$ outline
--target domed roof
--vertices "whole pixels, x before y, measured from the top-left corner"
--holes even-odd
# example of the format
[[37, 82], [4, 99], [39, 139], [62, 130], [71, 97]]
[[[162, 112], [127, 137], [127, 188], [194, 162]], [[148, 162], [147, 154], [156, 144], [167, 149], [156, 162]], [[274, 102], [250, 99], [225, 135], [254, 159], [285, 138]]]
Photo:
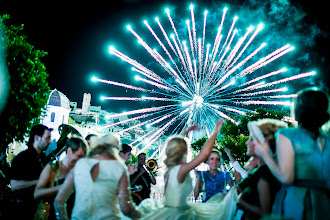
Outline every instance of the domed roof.
[[70, 110], [70, 102], [68, 98], [61, 92], [56, 89], [55, 89], [50, 92], [50, 93], [47, 105], [49, 105], [61, 107], [65, 108]]

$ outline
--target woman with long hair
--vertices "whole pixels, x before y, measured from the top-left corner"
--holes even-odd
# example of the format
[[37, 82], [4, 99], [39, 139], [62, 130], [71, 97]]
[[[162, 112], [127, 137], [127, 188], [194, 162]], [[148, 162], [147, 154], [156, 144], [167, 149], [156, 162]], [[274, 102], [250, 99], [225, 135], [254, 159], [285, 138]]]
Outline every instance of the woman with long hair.
[[292, 111], [293, 115], [298, 122], [298, 127], [280, 129], [277, 133], [276, 145], [277, 161], [271, 156], [268, 143], [261, 142], [256, 144], [255, 148], [256, 154], [260, 156], [265, 162], [273, 174], [283, 185], [276, 198], [273, 210], [273, 214], [282, 216], [291, 219], [324, 219], [330, 217], [330, 201], [329, 197], [330, 183], [330, 138], [320, 132], [321, 126], [330, 119], [328, 111], [329, 105], [329, 99], [326, 93], [314, 88], [309, 88], [299, 92], [293, 103], [294, 103]]
[[82, 159], [78, 161], [74, 169], [70, 172], [55, 199], [55, 208], [57, 219], [68, 219], [65, 207], [66, 200], [75, 190], [76, 198], [72, 214], [72, 219], [120, 219], [120, 213], [116, 206], [119, 201], [121, 212], [125, 215], [133, 219], [139, 218], [140, 214], [135, 208], [134, 204], [130, 196], [128, 173], [126, 166], [119, 156], [120, 147], [121, 147], [119, 140], [116, 136], [110, 134], [100, 138], [96, 146], [92, 149], [87, 158]]
[[[34, 199], [42, 199], [43, 201], [51, 206], [49, 212], [48, 219], [56, 219], [54, 209], [52, 204], [57, 193], [64, 181], [66, 177], [71, 170], [75, 165], [78, 160], [85, 157], [87, 153], [88, 147], [87, 143], [83, 138], [73, 136], [67, 140], [65, 147], [66, 151], [66, 155], [63, 160], [58, 161], [58, 160], [53, 161], [47, 164], [40, 175], [39, 179], [34, 192]], [[74, 200], [74, 195], [69, 199], [68, 212], [70, 217], [73, 206]]]
[[203, 202], [204, 202], [208, 201], [211, 197], [218, 193], [226, 191], [226, 187], [227, 183], [231, 188], [233, 186], [233, 182], [229, 172], [223, 172], [218, 169], [219, 165], [221, 161], [221, 154], [220, 152], [216, 150], [212, 150], [208, 158], [207, 159], [206, 164], [208, 164], [209, 168], [209, 170], [205, 171], [197, 172], [197, 177], [196, 184], [194, 190], [194, 195], [195, 199], [198, 197], [201, 190], [202, 183], [206, 184], [205, 185], [205, 197], [203, 197]]
[[223, 120], [216, 121], [216, 123], [214, 132], [204, 146], [200, 153], [194, 158], [190, 162], [186, 162], [187, 148], [187, 141], [183, 136], [175, 135], [168, 138], [165, 144], [166, 150], [165, 148], [166, 159], [164, 160], [167, 170], [164, 177], [165, 187], [165, 196], [163, 204], [156, 200], [148, 199], [142, 201], [138, 208], [144, 214], [142, 219], [169, 219], [174, 220], [179, 219], [183, 219], [187, 220], [192, 219], [225, 219], [222, 215], [223, 211], [225, 210], [224, 205], [220, 205], [205, 203], [193, 203], [187, 202], [187, 197], [193, 190], [191, 178], [189, 172], [206, 160], [211, 152], [217, 136], [224, 122]]

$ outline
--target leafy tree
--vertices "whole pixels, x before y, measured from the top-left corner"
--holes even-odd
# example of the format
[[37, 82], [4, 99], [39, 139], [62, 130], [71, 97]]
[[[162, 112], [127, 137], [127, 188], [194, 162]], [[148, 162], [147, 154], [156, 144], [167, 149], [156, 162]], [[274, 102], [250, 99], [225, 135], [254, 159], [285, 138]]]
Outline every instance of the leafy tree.
[[[249, 132], [247, 126], [248, 122], [253, 121], [264, 118], [282, 119], [289, 114], [284, 110], [268, 110], [264, 108], [259, 108], [254, 111], [248, 112], [247, 111], [246, 115], [242, 115], [238, 120], [238, 124], [237, 125], [227, 120], [223, 126], [220, 131], [220, 137], [217, 141], [217, 143], [214, 147], [222, 152], [223, 159], [228, 160], [226, 153], [224, 152], [224, 148], [229, 148], [233, 157], [239, 162], [243, 165], [249, 158], [246, 154], [247, 149], [245, 144], [249, 137]], [[194, 142], [191, 146], [195, 153], [199, 153], [202, 147], [208, 138], [204, 137]]]
[[47, 80], [48, 75], [46, 72], [46, 68], [40, 58], [44, 57], [47, 53], [41, 50], [38, 50], [32, 45], [27, 42], [27, 36], [20, 34], [25, 25], [18, 26], [10, 25], [8, 23], [9, 15], [4, 15], [0, 17], [1, 28], [4, 34], [3, 38], [0, 42], [4, 42], [0, 47], [6, 48], [6, 57], [9, 75], [10, 85], [10, 89], [7, 103], [2, 112], [0, 118], [1, 129], [0, 130], [0, 153], [4, 152], [9, 144], [14, 140], [19, 141], [23, 141], [27, 133], [35, 124], [39, 123], [39, 118], [45, 110], [45, 108], [48, 98], [50, 89]]

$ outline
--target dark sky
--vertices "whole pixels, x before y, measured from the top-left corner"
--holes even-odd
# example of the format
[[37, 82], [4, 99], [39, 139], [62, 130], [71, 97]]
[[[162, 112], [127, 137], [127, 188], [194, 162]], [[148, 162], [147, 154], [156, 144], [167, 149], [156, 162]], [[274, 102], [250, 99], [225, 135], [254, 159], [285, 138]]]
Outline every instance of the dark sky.
[[[140, 61], [144, 59], [141, 47], [137, 46], [136, 40], [125, 28], [126, 23], [132, 24], [138, 33], [147, 34], [148, 30], [141, 24], [144, 18], [151, 20], [157, 15], [165, 18], [163, 10], [167, 4], [181, 9], [177, 13], [182, 13], [184, 20], [190, 17], [188, 8], [190, 1], [128, 0], [124, 1], [107, 1], [89, 1], [81, 3], [58, 2], [28, 3], [23, 4], [13, 1], [4, 5], [2, 0], [0, 4], [0, 14], [6, 13], [11, 15], [11, 19], [14, 24], [25, 24], [24, 34], [28, 35], [28, 41], [37, 48], [49, 52], [43, 60], [49, 74], [49, 84], [52, 89], [56, 88], [61, 91], [72, 101], [77, 101], [80, 108], [83, 94], [87, 92], [92, 94], [92, 105], [101, 105], [104, 110], [119, 112], [126, 110], [131, 110], [142, 107], [147, 107], [151, 104], [146, 104], [103, 101], [99, 100], [100, 95], [117, 96], [124, 96], [126, 91], [113, 86], [100, 84], [95, 85], [90, 82], [90, 78], [94, 73], [101, 78], [139, 86], [143, 86], [134, 81], [134, 76], [130, 70], [130, 65], [123, 62], [107, 53], [107, 47], [113, 43], [119, 50]], [[322, 32], [313, 39], [313, 45], [307, 47], [307, 51], [298, 50], [296, 56], [307, 61], [299, 69], [306, 72], [314, 67], [319, 73], [315, 78], [316, 82], [303, 85], [319, 85], [329, 88], [329, 29], [328, 22], [329, 14], [325, 11], [328, 7], [326, 1], [316, 0], [318, 1], [290, 1], [300, 10], [306, 11], [306, 15], [298, 25], [317, 25]], [[213, 7], [222, 2], [211, 0], [207, 1], [195, 1], [199, 11], [195, 11], [195, 16], [202, 17], [197, 14], [207, 8]], [[239, 8], [248, 2], [244, 1], [235, 0], [227, 1], [227, 5], [234, 5]], [[127, 96], [140, 96], [140, 94], [133, 94], [127, 91]], [[251, 0], [252, 4], [259, 1]], [[298, 47], [301, 42], [295, 42]]]

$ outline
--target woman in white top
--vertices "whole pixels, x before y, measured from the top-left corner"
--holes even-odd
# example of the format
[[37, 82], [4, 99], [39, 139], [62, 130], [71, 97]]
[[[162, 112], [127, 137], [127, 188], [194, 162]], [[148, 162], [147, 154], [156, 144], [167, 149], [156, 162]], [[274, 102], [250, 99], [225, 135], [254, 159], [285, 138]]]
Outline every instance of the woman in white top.
[[[196, 219], [231, 219], [232, 217], [233, 209], [225, 205], [231, 205], [231, 207], [235, 207], [237, 203], [228, 203], [224, 202], [218, 203], [191, 203], [187, 202], [187, 197], [193, 190], [191, 177], [190, 177], [189, 172], [206, 160], [211, 152], [217, 136], [223, 123], [223, 120], [218, 120], [216, 124], [214, 132], [204, 146], [200, 153], [191, 162], [186, 162], [187, 147], [187, 143], [184, 137], [177, 135], [169, 137], [166, 142], [166, 148], [165, 152], [167, 157], [164, 161], [168, 170], [165, 175], [165, 199], [163, 204], [156, 200], [150, 199], [143, 200], [138, 209], [144, 214], [142, 219], [166, 219], [170, 220], [181, 219], [189, 220]], [[229, 199], [235, 196], [236, 191], [231, 191], [226, 197]]]
[[74, 168], [67, 177], [63, 185], [59, 191], [55, 200], [55, 208], [57, 219], [68, 219], [65, 207], [65, 203], [68, 197], [76, 190], [76, 199], [72, 214], [72, 219], [120, 219], [120, 214], [118, 209], [116, 206], [119, 202], [122, 213], [130, 218], [135, 219], [140, 217], [140, 213], [136, 211], [130, 196], [129, 184], [127, 168], [121, 160], [119, 156], [119, 141], [114, 135], [107, 135], [100, 138], [100, 140], [96, 147], [92, 149], [87, 158], [79, 160]]

